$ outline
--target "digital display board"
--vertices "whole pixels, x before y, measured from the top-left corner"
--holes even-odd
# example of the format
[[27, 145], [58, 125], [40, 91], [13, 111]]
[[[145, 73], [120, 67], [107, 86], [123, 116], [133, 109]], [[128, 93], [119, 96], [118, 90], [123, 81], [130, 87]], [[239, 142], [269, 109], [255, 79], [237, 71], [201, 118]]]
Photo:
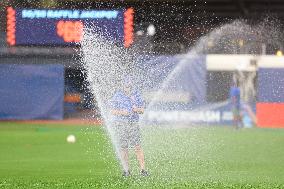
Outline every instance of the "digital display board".
[[86, 26], [90, 26], [95, 27], [100, 34], [110, 40], [114, 40], [122, 44], [126, 47], [129, 47], [133, 41], [133, 23], [134, 11], [132, 8], [116, 10], [69, 10], [47, 9], [15, 9], [11, 7], [8, 7], [7, 12], [7, 43], [12, 46], [15, 45], [74, 45], [81, 41], [83, 33], [83, 28]]

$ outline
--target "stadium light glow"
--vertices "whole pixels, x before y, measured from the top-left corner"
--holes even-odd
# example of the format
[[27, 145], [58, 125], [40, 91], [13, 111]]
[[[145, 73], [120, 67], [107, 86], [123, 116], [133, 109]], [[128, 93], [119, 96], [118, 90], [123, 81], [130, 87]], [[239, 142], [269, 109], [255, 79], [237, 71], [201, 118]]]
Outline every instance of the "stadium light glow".
[[280, 50], [279, 49], [276, 53], [276, 55], [280, 57], [281, 56], [283, 56], [283, 52]]
[[150, 36], [154, 36], [156, 32], [156, 29], [154, 25], [152, 24], [150, 24], [147, 29], [147, 34]]

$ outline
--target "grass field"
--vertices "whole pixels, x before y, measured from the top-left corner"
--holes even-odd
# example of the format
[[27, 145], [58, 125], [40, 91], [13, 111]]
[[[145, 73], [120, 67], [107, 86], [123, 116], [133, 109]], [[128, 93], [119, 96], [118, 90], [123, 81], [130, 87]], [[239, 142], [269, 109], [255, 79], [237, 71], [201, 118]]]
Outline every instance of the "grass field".
[[[278, 129], [245, 129], [236, 131], [227, 127], [199, 127], [174, 129], [169, 127], [149, 127], [143, 129], [143, 143], [147, 166], [151, 175], [146, 178], [140, 177], [138, 168], [133, 152], [131, 156], [132, 177], [128, 178], [122, 178], [119, 164], [116, 158], [111, 144], [102, 127], [61, 125], [42, 125], [1, 122], [0, 127], [0, 188], [284, 188], [284, 130]], [[78, 141], [74, 144], [70, 144], [65, 141], [68, 134], [74, 134]]]

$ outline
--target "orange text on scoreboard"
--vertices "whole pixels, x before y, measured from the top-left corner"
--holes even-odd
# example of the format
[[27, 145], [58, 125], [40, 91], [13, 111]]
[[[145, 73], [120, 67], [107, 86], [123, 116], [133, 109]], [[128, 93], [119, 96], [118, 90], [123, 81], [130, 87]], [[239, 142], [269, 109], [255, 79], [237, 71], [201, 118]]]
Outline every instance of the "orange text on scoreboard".
[[84, 25], [81, 21], [67, 21], [59, 20], [61, 21], [57, 22], [57, 32], [58, 36], [62, 37], [65, 42], [80, 42], [82, 38]]

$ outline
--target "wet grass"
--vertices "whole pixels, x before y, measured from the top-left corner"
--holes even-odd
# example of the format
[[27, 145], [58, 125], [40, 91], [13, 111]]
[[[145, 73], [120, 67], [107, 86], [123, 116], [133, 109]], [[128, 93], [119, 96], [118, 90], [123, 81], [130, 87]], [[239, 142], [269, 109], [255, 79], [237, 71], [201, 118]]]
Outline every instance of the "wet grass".
[[[102, 127], [88, 126], [52, 125], [45, 125], [12, 123], [2, 122], [0, 126], [0, 188], [284, 188], [284, 130], [278, 129], [245, 129], [236, 131], [228, 127], [196, 127], [175, 129], [168, 127], [151, 127], [143, 128], [143, 144], [148, 169], [151, 174], [148, 178], [140, 177], [138, 167], [132, 151], [130, 155], [131, 159], [132, 176], [128, 178], [122, 178], [119, 164], [115, 156], [114, 151], [106, 133]], [[70, 134], [75, 134], [77, 141], [73, 144], [66, 143], [66, 137]]]

